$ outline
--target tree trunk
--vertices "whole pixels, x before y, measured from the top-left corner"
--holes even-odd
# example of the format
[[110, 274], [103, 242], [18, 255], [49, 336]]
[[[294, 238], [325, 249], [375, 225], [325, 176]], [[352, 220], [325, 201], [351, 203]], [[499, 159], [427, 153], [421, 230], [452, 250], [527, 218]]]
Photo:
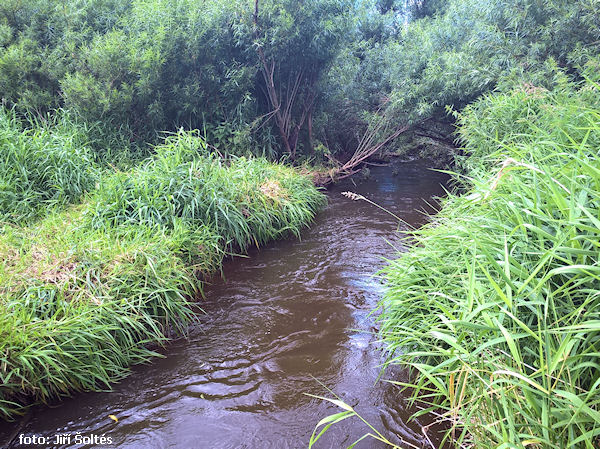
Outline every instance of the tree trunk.
[[[275, 62], [273, 61], [269, 64], [263, 51], [262, 47], [258, 44], [257, 51], [261, 64], [261, 71], [266, 85], [268, 101], [273, 109], [278, 129], [286, 151], [293, 160], [295, 155], [295, 151], [290, 144], [288, 133], [286, 131], [286, 123], [282, 113], [280, 100], [277, 94], [277, 90], [274, 81]], [[254, 25], [254, 31], [255, 39], [258, 40], [259, 36], [259, 0], [255, 0], [255, 8], [253, 17]]]
[[308, 113], [307, 121], [308, 131], [308, 139], [310, 152], [311, 154], [314, 152], [313, 133], [312, 111], [312, 108]]
[[[304, 70], [300, 70], [295, 77], [290, 77], [286, 92], [278, 94], [278, 90], [274, 80], [275, 60], [268, 61], [262, 47], [257, 44], [257, 51], [261, 66], [261, 71], [265, 82], [267, 98], [272, 110], [283, 145], [291, 160], [295, 161], [298, 141], [300, 132], [308, 116], [310, 118], [309, 133], [312, 147], [312, 107], [316, 97], [315, 76], [305, 77]], [[297, 98], [303, 84], [306, 86], [304, 102], [301, 115], [296, 124], [293, 123], [294, 117], [293, 113]], [[255, 0], [255, 6], [253, 18], [254, 24], [254, 36], [257, 42], [260, 36], [259, 19], [259, 0]]]

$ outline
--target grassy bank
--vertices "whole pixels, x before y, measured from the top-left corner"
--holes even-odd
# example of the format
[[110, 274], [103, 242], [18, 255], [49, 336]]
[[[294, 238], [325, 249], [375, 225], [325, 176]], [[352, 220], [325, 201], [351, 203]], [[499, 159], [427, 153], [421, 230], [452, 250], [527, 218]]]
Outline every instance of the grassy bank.
[[389, 291], [381, 303], [381, 335], [389, 349], [389, 363], [409, 367], [416, 382], [409, 388], [418, 404], [443, 415], [450, 427], [447, 437], [458, 447], [497, 448], [541, 447], [562, 449], [598, 447], [600, 431], [600, 200], [600, 90], [597, 67], [589, 67], [587, 81], [577, 86], [560, 79], [553, 93], [527, 84], [509, 93], [486, 96], [465, 109], [459, 116], [459, 133], [467, 154], [462, 162], [466, 175], [457, 178], [470, 192], [461, 196], [450, 196], [434, 222], [413, 234], [417, 244], [385, 270]]
[[209, 154], [203, 140], [193, 133], [179, 133], [156, 149], [156, 156], [132, 172], [113, 174], [104, 178], [97, 189], [81, 204], [50, 215], [29, 228], [5, 224], [0, 242], [0, 417], [13, 418], [31, 403], [45, 402], [71, 392], [102, 389], [126, 375], [131, 364], [143, 362], [156, 354], [151, 349], [173, 335], [185, 334], [186, 327], [194, 318], [192, 302], [199, 297], [200, 275], [218, 270], [225, 254], [292, 234], [298, 234], [312, 219], [325, 200], [308, 179], [293, 169], [259, 159], [235, 159], [224, 161]]

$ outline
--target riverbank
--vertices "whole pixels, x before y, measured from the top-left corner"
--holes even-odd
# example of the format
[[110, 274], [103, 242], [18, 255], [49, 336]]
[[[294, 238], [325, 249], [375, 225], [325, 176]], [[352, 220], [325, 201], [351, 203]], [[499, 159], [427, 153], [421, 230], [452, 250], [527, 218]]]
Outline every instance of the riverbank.
[[599, 364], [600, 320], [600, 173], [599, 168], [600, 128], [600, 90], [597, 67], [590, 65], [585, 73], [587, 80], [579, 86], [560, 79], [553, 92], [527, 84], [508, 93], [485, 96], [458, 115], [459, 133], [467, 154], [461, 161], [464, 172], [456, 181], [469, 191], [464, 196], [450, 195], [441, 211], [430, 224], [410, 235], [417, 243], [384, 271], [389, 289], [381, 305], [381, 335], [389, 350], [389, 364], [410, 368], [414, 382], [399, 384], [410, 388], [416, 403], [438, 413], [450, 429], [446, 435], [454, 446], [483, 448], [540, 446], [550, 448], [597, 447], [600, 423]]
[[[376, 342], [371, 311], [383, 293], [380, 280], [372, 275], [401, 245], [396, 218], [364, 201], [354, 201], [341, 194], [349, 190], [373, 200], [415, 227], [425, 222], [435, 198], [444, 194], [445, 174], [430, 170], [428, 161], [412, 161], [399, 166], [371, 167], [371, 177], [358, 183], [348, 179], [327, 189], [328, 204], [299, 239], [287, 238], [248, 250], [248, 257], [226, 258], [222, 270], [203, 284], [205, 297], [200, 304], [204, 312], [189, 328], [187, 338], [171, 342], [160, 352], [168, 356], [132, 368], [132, 374], [112, 387], [111, 392], [78, 394], [47, 407], [33, 407], [28, 422], [16, 433], [50, 437], [67, 432], [111, 436], [113, 447], [128, 449], [146, 446], [199, 447], [258, 447], [262, 449], [296, 448], [308, 442], [317, 417], [330, 413], [331, 405], [303, 394], [325, 395], [326, 391], [315, 378], [359, 408], [374, 425], [398, 436], [397, 444], [403, 440], [419, 446], [423, 439], [420, 428], [428, 423], [427, 418], [411, 422], [401, 394], [393, 386], [377, 381], [384, 358]], [[332, 427], [322, 442], [325, 447], [341, 447], [341, 442], [357, 440], [366, 428], [349, 420]], [[0, 441], [5, 441], [15, 429], [14, 425], [0, 426]], [[381, 449], [385, 446], [369, 443], [364, 447]], [[119, 417], [116, 424], [107, 414]]]
[[156, 155], [137, 169], [106, 176], [84, 202], [63, 212], [57, 212], [30, 226], [4, 225], [0, 240], [0, 302], [0, 417], [11, 420], [31, 404], [45, 402], [74, 392], [105, 389], [128, 374], [130, 365], [143, 362], [156, 355], [152, 348], [175, 336], [184, 335], [189, 324], [196, 319], [195, 301], [201, 294], [200, 278], [219, 269], [224, 256], [292, 234], [298, 235], [325, 203], [325, 198], [308, 179], [292, 168], [258, 159], [232, 158], [226, 162], [207, 153], [205, 141], [191, 133], [180, 133], [156, 148]]

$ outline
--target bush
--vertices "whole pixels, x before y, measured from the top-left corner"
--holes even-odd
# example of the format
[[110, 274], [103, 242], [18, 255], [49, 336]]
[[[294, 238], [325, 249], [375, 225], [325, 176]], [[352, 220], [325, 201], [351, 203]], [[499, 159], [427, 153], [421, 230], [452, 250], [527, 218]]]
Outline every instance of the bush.
[[600, 86], [591, 80], [576, 88], [566, 82], [552, 92], [527, 85], [510, 93], [487, 96], [466, 109], [459, 117], [459, 132], [468, 155], [470, 195], [451, 196], [433, 223], [414, 233], [417, 245], [385, 269], [389, 290], [382, 302], [381, 333], [390, 350], [389, 362], [411, 368], [413, 399], [427, 410], [441, 411], [450, 424], [447, 435], [456, 447], [466, 443], [481, 448], [537, 446], [550, 448], [597, 447], [600, 431], [600, 325], [600, 173], [598, 166], [600, 135]]

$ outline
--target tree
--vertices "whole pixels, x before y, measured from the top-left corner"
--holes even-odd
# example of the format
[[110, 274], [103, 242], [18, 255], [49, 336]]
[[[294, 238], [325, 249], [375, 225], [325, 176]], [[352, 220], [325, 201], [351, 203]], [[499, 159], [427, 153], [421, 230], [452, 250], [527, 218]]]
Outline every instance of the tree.
[[274, 118], [284, 149], [292, 160], [296, 159], [299, 136], [306, 122], [308, 135], [309, 147], [312, 143], [312, 118], [314, 105], [318, 95], [318, 82], [339, 49], [349, 27], [352, 2], [345, 0], [321, 0], [309, 2], [288, 0], [275, 2], [264, 2], [264, 8], [260, 8], [259, 0], [254, 0], [254, 10], [252, 19], [254, 43], [258, 57], [265, 95], [269, 109], [266, 116]]

